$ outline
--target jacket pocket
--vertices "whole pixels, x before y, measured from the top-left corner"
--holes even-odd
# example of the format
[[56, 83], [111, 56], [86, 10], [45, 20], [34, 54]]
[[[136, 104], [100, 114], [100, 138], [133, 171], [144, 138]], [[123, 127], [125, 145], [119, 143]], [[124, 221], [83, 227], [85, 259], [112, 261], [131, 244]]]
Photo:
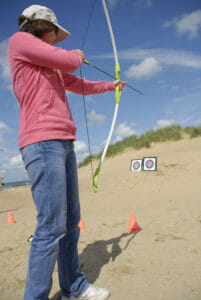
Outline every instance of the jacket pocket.
[[43, 99], [41, 104], [40, 111], [42, 114], [46, 114], [54, 105], [55, 97], [56, 92], [55, 89], [52, 88], [48, 90], [50, 91], [46, 93], [47, 95], [45, 99]]

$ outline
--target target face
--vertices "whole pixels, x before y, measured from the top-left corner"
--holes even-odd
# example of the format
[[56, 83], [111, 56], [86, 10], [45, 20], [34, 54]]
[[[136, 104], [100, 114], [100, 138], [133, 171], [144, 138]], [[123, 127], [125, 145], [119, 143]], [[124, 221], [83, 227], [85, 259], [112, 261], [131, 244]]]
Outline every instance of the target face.
[[135, 159], [137, 160], [132, 160], [131, 163], [131, 171], [141, 171], [142, 165], [142, 159]]
[[154, 163], [153, 160], [149, 160], [147, 161], [146, 162], [146, 167], [149, 169], [153, 168]]
[[138, 170], [140, 167], [140, 162], [136, 161], [138, 162], [136, 162], [133, 164], [133, 168], [134, 170]]
[[143, 160], [143, 170], [146, 171], [156, 171], [157, 169], [157, 157], [144, 157]]

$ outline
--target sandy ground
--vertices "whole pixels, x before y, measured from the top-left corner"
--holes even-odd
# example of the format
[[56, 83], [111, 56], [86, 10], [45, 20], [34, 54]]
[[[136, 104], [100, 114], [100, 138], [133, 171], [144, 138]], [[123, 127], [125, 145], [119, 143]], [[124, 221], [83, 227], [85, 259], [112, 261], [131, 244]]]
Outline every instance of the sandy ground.
[[[98, 193], [94, 194], [91, 187], [91, 171], [89, 165], [79, 171], [80, 194], [82, 211], [82, 215], [86, 228], [81, 234], [79, 246], [80, 264], [88, 279], [91, 283], [108, 288], [111, 293], [110, 300], [156, 300], [160, 299], [171, 300], [178, 300], [201, 299], [201, 159], [201, 138], [191, 139], [186, 139], [176, 142], [171, 142], [152, 145], [151, 149], [131, 150], [116, 157], [105, 161], [100, 175]], [[33, 233], [36, 222], [36, 211], [32, 201], [29, 187], [25, 187], [0, 191], [0, 223], [1, 227], [0, 244], [0, 300], [22, 300], [25, 286], [27, 263], [30, 244], [26, 239]], [[130, 159], [141, 158], [145, 156], [158, 156], [158, 172], [130, 172]], [[134, 211], [138, 224], [142, 230], [136, 234], [128, 234], [129, 215]], [[60, 299], [59, 292], [57, 266], [52, 277], [54, 281], [50, 299]], [[16, 224], [7, 224], [8, 211], [12, 211]], [[94, 169], [98, 163], [94, 162]]]

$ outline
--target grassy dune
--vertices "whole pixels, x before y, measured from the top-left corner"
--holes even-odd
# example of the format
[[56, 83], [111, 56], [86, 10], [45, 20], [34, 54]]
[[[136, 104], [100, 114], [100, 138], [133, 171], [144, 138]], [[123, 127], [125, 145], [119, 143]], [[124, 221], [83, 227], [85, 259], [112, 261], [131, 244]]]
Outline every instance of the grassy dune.
[[[123, 152], [128, 148], [139, 149], [145, 147], [145, 148], [149, 148], [151, 147], [151, 143], [163, 142], [168, 141], [174, 141], [182, 139], [186, 134], [189, 135], [189, 138], [194, 138], [198, 136], [201, 136], [201, 126], [195, 127], [194, 126], [183, 128], [179, 125], [173, 125], [171, 126], [156, 130], [150, 130], [148, 131], [144, 134], [139, 137], [134, 135], [127, 138], [122, 141], [116, 142], [116, 143], [109, 146], [108, 149], [106, 157], [111, 157]], [[89, 156], [81, 163], [80, 163], [79, 167], [82, 167], [88, 165], [92, 159], [99, 159], [101, 156], [102, 152], [101, 152], [96, 156]]]

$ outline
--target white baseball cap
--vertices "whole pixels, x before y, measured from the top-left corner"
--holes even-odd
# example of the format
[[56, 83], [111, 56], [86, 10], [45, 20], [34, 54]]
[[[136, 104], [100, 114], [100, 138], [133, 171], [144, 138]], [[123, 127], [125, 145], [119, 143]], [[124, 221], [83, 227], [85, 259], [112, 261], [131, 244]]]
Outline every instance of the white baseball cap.
[[[57, 42], [63, 41], [64, 39], [70, 35], [70, 33], [61, 26], [58, 23], [56, 16], [52, 10], [47, 7], [39, 5], [31, 5], [23, 11], [21, 15], [31, 20], [32, 21], [41, 19], [44, 20], [48, 21], [53, 24], [58, 28], [57, 38]], [[20, 25], [21, 28], [29, 21], [25, 19]]]

